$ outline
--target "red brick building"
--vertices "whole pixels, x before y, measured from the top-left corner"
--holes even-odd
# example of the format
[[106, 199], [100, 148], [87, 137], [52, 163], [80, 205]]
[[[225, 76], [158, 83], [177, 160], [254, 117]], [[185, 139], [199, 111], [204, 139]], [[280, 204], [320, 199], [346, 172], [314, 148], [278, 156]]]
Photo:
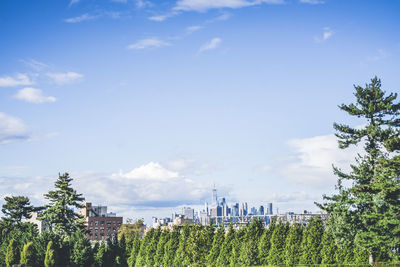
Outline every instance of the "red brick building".
[[90, 240], [95, 241], [110, 238], [115, 235], [117, 235], [119, 227], [121, 226], [123, 221], [123, 217], [117, 217], [115, 213], [107, 213], [107, 206], [92, 206], [92, 204], [88, 202], [84, 203], [84, 207], [81, 211], [81, 213], [84, 217], [86, 221], [86, 225], [88, 230], [87, 236]]

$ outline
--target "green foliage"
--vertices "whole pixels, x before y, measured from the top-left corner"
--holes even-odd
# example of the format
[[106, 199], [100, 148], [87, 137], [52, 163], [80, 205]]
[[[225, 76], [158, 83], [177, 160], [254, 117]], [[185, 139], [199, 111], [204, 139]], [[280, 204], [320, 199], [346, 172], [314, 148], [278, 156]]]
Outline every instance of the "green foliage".
[[144, 238], [142, 242], [141, 243], [140, 249], [137, 257], [136, 258], [135, 266], [141, 267], [146, 265], [146, 257], [148, 249], [148, 247], [150, 244], [153, 238], [154, 232], [155, 234], [155, 229], [151, 228], [144, 236]]
[[164, 266], [172, 266], [175, 257], [175, 253], [179, 246], [180, 227], [174, 227], [172, 232], [170, 233], [170, 237], [165, 247], [164, 254], [163, 262]]
[[54, 267], [56, 266], [57, 258], [56, 252], [54, 248], [53, 242], [51, 241], [49, 241], [46, 252], [45, 259], [44, 263], [45, 267]]
[[8, 225], [18, 225], [18, 226], [22, 224], [22, 220], [23, 218], [27, 219], [31, 218], [31, 214], [30, 213], [34, 211], [37, 211], [38, 209], [34, 207], [30, 204], [30, 199], [24, 196], [14, 196], [8, 197], [7, 195], [4, 199], [6, 203], [2, 205], [2, 213], [6, 216], [2, 218]]
[[36, 252], [34, 247], [33, 242], [27, 242], [29, 243], [25, 244], [21, 253], [21, 258], [20, 263], [25, 265], [26, 266], [34, 266], [36, 263]]
[[7, 267], [11, 267], [14, 264], [18, 264], [19, 262], [19, 250], [16, 241], [13, 239], [11, 239], [7, 248], [6, 256], [5, 261]]
[[104, 241], [105, 240], [102, 240], [95, 255], [94, 256], [94, 262], [96, 267], [106, 267], [107, 265], [107, 257], [108, 249]]
[[334, 241], [333, 236], [329, 230], [325, 230], [322, 237], [322, 241], [321, 258], [321, 263], [324, 264], [334, 264], [336, 263], [335, 258], [335, 253], [337, 250], [337, 248]]
[[168, 230], [163, 230], [161, 233], [157, 247], [154, 260], [154, 265], [157, 266], [161, 266], [163, 265], [163, 261], [165, 248], [170, 236]]
[[225, 231], [223, 227], [224, 226], [219, 226], [216, 233], [215, 233], [213, 242], [212, 247], [206, 259], [207, 264], [211, 266], [216, 266], [217, 260], [220, 253], [220, 250], [224, 241]]
[[243, 242], [244, 244], [245, 230], [247, 230], [243, 227], [242, 227], [235, 232], [235, 236], [233, 241], [232, 244], [232, 250], [230, 260], [230, 266], [237, 266], [239, 263], [240, 254], [242, 246]]
[[83, 231], [77, 231], [73, 236], [71, 240], [71, 242], [73, 245], [71, 253], [71, 262], [72, 262], [74, 266], [85, 267], [89, 267], [93, 262], [93, 256], [90, 241], [85, 235]]
[[[337, 243], [344, 250], [354, 243], [356, 247], [361, 247], [368, 251], [373, 260], [383, 261], [398, 258], [400, 243], [400, 218], [400, 183], [398, 178], [400, 174], [399, 160], [395, 153], [400, 152], [400, 104], [394, 102], [398, 95], [392, 93], [388, 95], [381, 89], [381, 81], [375, 77], [365, 87], [355, 86], [355, 103], [347, 105], [343, 104], [338, 107], [350, 115], [362, 119], [363, 127], [353, 128], [344, 124], [334, 124], [338, 139], [340, 148], [345, 149], [352, 145], [363, 144], [365, 153], [356, 157], [357, 163], [351, 166], [352, 172], [345, 173], [335, 166], [333, 171], [338, 177], [337, 194], [329, 197], [324, 195], [325, 203], [319, 206], [330, 213], [329, 227]], [[351, 186], [343, 186], [346, 180], [350, 182]], [[387, 152], [396, 152], [391, 154]]]
[[232, 252], [233, 244], [235, 237], [235, 231], [232, 224], [231, 223], [228, 229], [228, 233], [227, 233], [222, 246], [221, 251], [218, 257], [217, 262], [217, 266], [227, 266], [230, 264], [230, 260], [232, 256]]
[[244, 238], [242, 246], [240, 251], [239, 262], [240, 264], [249, 266], [250, 265], [257, 265], [259, 261], [258, 258], [258, 244], [261, 237], [264, 231], [264, 227], [262, 221], [258, 219], [254, 219], [245, 229], [246, 229]]
[[279, 222], [275, 227], [274, 231], [271, 238], [271, 246], [269, 252], [268, 258], [267, 260], [269, 265], [275, 265], [284, 264], [284, 258], [285, 242], [288, 229], [288, 226], [279, 221]]
[[286, 244], [284, 253], [285, 257], [285, 264], [288, 265], [292, 266], [299, 263], [301, 252], [300, 248], [301, 246], [303, 230], [302, 226], [296, 223], [291, 226], [290, 226], [287, 238], [286, 239]]
[[267, 230], [265, 230], [260, 240], [258, 247], [258, 258], [261, 265], [267, 265], [268, 263], [268, 258], [269, 252], [271, 245], [271, 241], [272, 235], [275, 229], [276, 224], [276, 220], [272, 220], [270, 224], [268, 226]]
[[138, 236], [135, 236], [132, 242], [132, 244], [130, 254], [128, 260], [127, 259], [128, 266], [132, 267], [135, 266], [136, 260], [137, 255], [138, 255], [140, 248], [140, 240]]
[[39, 219], [44, 220], [48, 220], [51, 229], [60, 235], [69, 236], [77, 231], [85, 229], [85, 227], [82, 215], [74, 212], [72, 208], [82, 208], [82, 202], [84, 199], [81, 194], [78, 194], [71, 186], [72, 179], [67, 172], [59, 176], [55, 183], [55, 190], [51, 191], [44, 195], [46, 199], [48, 199], [50, 203], [44, 206], [44, 210], [41, 214]]
[[182, 229], [181, 232], [179, 240], [179, 246], [176, 252], [174, 260], [174, 265], [177, 266], [186, 266], [190, 264], [191, 260], [189, 252], [187, 249], [189, 242], [190, 231], [191, 227], [190, 228], [189, 224], [185, 224]]
[[191, 265], [198, 266], [204, 266], [205, 264], [205, 260], [206, 256], [205, 251], [204, 245], [205, 247], [205, 239], [204, 232], [205, 228], [201, 225], [192, 225], [191, 228], [188, 243], [187, 251], [189, 255]]
[[312, 218], [311, 218], [305, 229], [303, 238], [301, 246], [302, 254], [300, 258], [300, 263], [305, 264], [317, 264], [321, 263], [321, 256], [320, 252], [322, 247], [321, 246], [322, 237], [323, 233], [323, 224], [320, 218], [317, 216]]

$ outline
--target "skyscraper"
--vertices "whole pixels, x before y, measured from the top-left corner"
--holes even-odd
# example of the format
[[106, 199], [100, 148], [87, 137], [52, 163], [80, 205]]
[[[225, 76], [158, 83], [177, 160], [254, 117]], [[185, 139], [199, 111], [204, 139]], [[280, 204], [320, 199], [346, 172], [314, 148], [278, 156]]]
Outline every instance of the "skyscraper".
[[217, 192], [217, 188], [216, 190], [215, 185], [214, 183], [214, 187], [212, 191], [212, 206], [214, 206], [214, 207], [218, 205]]
[[267, 213], [268, 215], [272, 215], [273, 214], [273, 210], [272, 203], [267, 203]]

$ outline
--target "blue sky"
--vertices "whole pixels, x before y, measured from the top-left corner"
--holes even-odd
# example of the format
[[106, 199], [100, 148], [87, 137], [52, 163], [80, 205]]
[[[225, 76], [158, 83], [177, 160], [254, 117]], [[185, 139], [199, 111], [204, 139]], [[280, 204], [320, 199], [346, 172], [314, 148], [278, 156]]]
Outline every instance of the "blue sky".
[[337, 108], [337, 104], [353, 102], [353, 84], [363, 84], [376, 75], [382, 79], [384, 90], [399, 93], [400, 3], [396, 1], [314, 0], [212, 0], [146, 1], [129, 0], [15, 1], [7, 0], [0, 3], [1, 64], [0, 71], [0, 196], [21, 194], [29, 196], [34, 204], [43, 204], [43, 196], [51, 187], [59, 172], [70, 172], [74, 179], [74, 186], [92, 202], [106, 205], [126, 217], [135, 218], [167, 215], [185, 205], [197, 206], [210, 199], [213, 182], [228, 201], [246, 201], [256, 206], [272, 201], [282, 211], [317, 210], [312, 202], [319, 201], [323, 193], [332, 193], [336, 179], [331, 170], [332, 163], [346, 168], [360, 148], [338, 151], [331, 124], [336, 121], [360, 126], [363, 122], [348, 117]]

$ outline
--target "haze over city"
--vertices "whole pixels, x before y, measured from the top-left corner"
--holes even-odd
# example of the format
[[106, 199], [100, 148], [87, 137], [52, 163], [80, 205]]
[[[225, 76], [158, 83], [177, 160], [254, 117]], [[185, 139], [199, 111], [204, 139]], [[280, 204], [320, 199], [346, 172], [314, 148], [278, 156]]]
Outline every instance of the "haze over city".
[[44, 203], [43, 195], [50, 190], [59, 173], [70, 172], [75, 189], [92, 203], [108, 205], [109, 209], [126, 218], [145, 218], [147, 222], [154, 216], [167, 216], [185, 206], [202, 207], [205, 201], [210, 201], [213, 184], [229, 202], [246, 202], [255, 207], [271, 202], [281, 211], [319, 210], [313, 203], [321, 201], [322, 194], [332, 194], [337, 178], [332, 173], [332, 164], [346, 169], [360, 150], [356, 147], [343, 151], [339, 150], [332, 126], [334, 122], [362, 125], [362, 121], [350, 118], [337, 108], [339, 104], [353, 102], [353, 84], [363, 85], [376, 75], [383, 80], [382, 89], [393, 92], [400, 92], [398, 81], [400, 42], [400, 3], [396, 1], [326, 0], [227, 0], [201, 1], [189, 0], [167, 1], [126, 0], [12, 1], [0, 2], [1, 63], [0, 71], [0, 205], [5, 195], [26, 195], [36, 206]]

